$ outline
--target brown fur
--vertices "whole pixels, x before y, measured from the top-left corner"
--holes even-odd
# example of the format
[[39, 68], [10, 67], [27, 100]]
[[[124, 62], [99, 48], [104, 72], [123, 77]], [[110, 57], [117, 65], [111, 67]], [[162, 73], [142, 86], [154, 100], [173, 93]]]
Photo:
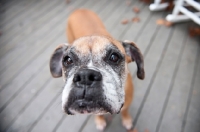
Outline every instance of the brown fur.
[[[85, 46], [89, 43], [87, 42], [83, 42], [77, 46], [81, 46], [81, 49], [84, 51], [89, 50], [88, 48], [94, 47], [92, 49], [100, 50], [97, 48], [103, 48], [100, 46], [105, 46], [102, 44], [107, 44], [105, 39], [101, 38], [101, 36], [107, 38], [110, 42], [114, 44], [120, 49], [122, 53], [125, 53], [124, 50], [123, 46], [117, 41], [113, 39], [109, 33], [108, 33], [100, 19], [95, 13], [90, 11], [86, 9], [79, 9], [74, 12], [69, 16], [67, 26], [67, 34], [68, 42], [71, 43], [75, 40], [81, 37], [86, 36], [92, 36], [90, 35], [100, 36], [99, 39], [93, 40], [95, 39], [91, 39], [91, 41], [95, 41], [98, 43], [96, 44], [101, 43], [101, 45], [89, 45], [92, 47]], [[101, 42], [104, 41], [103, 43]]]
[[[79, 38], [84, 36], [97, 35], [102, 35], [110, 37], [110, 35], [106, 30], [104, 26], [101, 22], [100, 18], [94, 13], [86, 9], [79, 9], [74, 12], [69, 16], [68, 21], [67, 30], [68, 42], [71, 43], [75, 40]], [[91, 22], [92, 20], [92, 24]]]
[[[84, 9], [81, 9], [77, 10], [69, 16], [67, 27], [67, 35], [69, 43], [76, 42], [75, 40], [81, 37], [86, 36], [97, 35], [100, 37], [96, 39], [91, 38], [90, 40], [86, 40], [82, 39], [78, 41], [76, 45], [77, 47], [82, 53], [86, 53], [90, 51], [95, 52], [97, 52], [102, 49], [106, 44], [110, 44], [110, 42], [117, 46], [121, 52], [125, 54], [125, 51], [122, 45], [117, 41], [111, 37], [111, 36], [106, 30], [102, 22], [98, 16], [94, 13], [88, 10]], [[125, 89], [125, 102], [123, 107], [121, 111], [122, 115], [122, 121], [124, 126], [129, 130], [132, 125], [132, 119], [129, 113], [128, 114], [128, 109], [131, 104], [133, 96], [133, 90], [134, 92], [132, 80], [130, 73], [129, 73], [127, 77], [127, 79]], [[96, 116], [95, 120], [97, 127], [102, 128], [100, 127], [105, 127], [105, 120], [103, 116]], [[127, 55], [126, 59], [127, 63], [131, 60]], [[106, 37], [107, 39], [103, 38]], [[90, 44], [93, 43], [93, 45]]]

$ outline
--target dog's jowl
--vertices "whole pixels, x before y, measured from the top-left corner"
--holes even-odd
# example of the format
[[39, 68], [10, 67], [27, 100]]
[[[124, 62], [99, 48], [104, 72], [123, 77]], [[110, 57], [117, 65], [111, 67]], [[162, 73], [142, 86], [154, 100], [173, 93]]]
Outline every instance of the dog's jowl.
[[128, 71], [127, 64], [130, 62], [135, 61], [137, 65], [137, 77], [143, 80], [145, 75], [144, 68], [143, 57], [139, 49], [132, 41], [118, 41], [111, 37], [111, 35], [107, 32], [100, 19], [94, 12], [84, 9], [78, 9], [69, 16], [67, 26], [67, 35], [69, 43], [61, 44], [56, 48], [50, 60], [50, 70], [53, 77], [63, 77], [65, 83], [62, 95], [62, 108], [65, 113], [70, 115], [79, 114], [97, 114], [95, 121], [98, 129], [102, 130], [105, 128], [106, 124], [105, 120], [102, 115], [106, 113], [116, 114], [114, 113], [122, 113], [122, 122], [126, 129], [131, 129], [132, 125], [132, 119], [128, 113], [128, 109], [131, 103], [133, 96], [133, 88], [132, 79]]

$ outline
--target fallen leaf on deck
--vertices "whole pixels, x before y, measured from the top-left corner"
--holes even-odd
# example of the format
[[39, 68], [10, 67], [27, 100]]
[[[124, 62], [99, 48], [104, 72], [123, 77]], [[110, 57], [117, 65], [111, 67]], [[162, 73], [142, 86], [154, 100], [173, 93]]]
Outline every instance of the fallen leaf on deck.
[[165, 24], [164, 25], [168, 27], [172, 26], [173, 24], [173, 23], [166, 20], [165, 19]]
[[70, 4], [70, 0], [66, 0], [67, 5], [69, 2]]
[[164, 19], [160, 19], [156, 21], [156, 24], [159, 25], [164, 25], [168, 27], [169, 27], [173, 25], [173, 23], [168, 21]]
[[141, 19], [137, 17], [133, 17], [135, 18], [132, 18], [132, 22], [139, 22], [140, 20]]
[[129, 0], [127, 0], [126, 3], [127, 6], [130, 6], [131, 5], [131, 1]]
[[129, 130], [126, 132], [138, 132], [137, 129], [133, 129], [135, 130]]
[[193, 90], [193, 95], [196, 95], [197, 93], [197, 91], [195, 90]]
[[198, 27], [193, 27], [189, 29], [189, 33], [191, 37], [198, 36], [200, 36], [200, 28]]
[[125, 19], [121, 21], [122, 24], [126, 24], [130, 21], [127, 19]]
[[76, 8], [73, 6], [68, 6], [67, 10], [71, 11]]
[[149, 130], [147, 129], [145, 129], [145, 132], [149, 132]]
[[133, 9], [132, 9], [135, 13], [139, 13], [140, 11], [141, 10], [137, 7], [133, 7]]
[[156, 21], [156, 24], [159, 25], [164, 25], [165, 21], [164, 19], [160, 19]]

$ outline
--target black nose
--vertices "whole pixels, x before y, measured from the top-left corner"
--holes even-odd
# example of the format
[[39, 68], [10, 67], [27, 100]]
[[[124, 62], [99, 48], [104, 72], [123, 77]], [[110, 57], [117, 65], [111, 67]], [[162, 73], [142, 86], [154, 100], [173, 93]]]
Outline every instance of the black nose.
[[93, 83], [100, 82], [102, 80], [102, 76], [100, 72], [94, 70], [88, 69], [82, 69], [78, 71], [77, 74], [74, 75], [73, 81], [75, 84], [82, 85], [92, 85]]

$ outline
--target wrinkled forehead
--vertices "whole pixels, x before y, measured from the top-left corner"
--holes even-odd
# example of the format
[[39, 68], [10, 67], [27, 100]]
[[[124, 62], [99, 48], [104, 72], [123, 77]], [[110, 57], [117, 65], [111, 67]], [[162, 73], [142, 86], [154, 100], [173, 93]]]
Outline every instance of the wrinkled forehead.
[[85, 54], [84, 55], [92, 53], [93, 54], [99, 54], [103, 53], [106, 49], [113, 47], [114, 47], [120, 51], [121, 51], [122, 54], [126, 53], [125, 52], [123, 46], [119, 43], [121, 42], [116, 41], [111, 38], [106, 37], [102, 36], [85, 36], [87, 37], [82, 37], [76, 40], [72, 45], [73, 48], [81, 54]]

